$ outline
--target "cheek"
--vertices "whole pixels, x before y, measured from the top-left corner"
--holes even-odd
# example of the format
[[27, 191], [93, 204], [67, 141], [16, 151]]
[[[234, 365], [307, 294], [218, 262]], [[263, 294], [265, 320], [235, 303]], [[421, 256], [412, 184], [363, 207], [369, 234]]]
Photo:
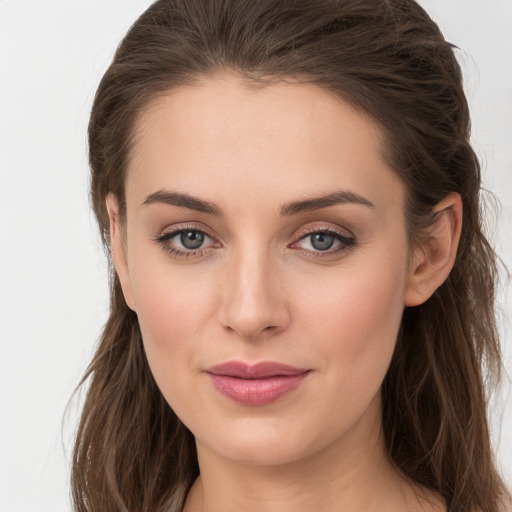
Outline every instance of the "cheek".
[[300, 318], [304, 319], [299, 329], [307, 333], [307, 338], [316, 340], [322, 349], [325, 366], [333, 368], [336, 364], [339, 376], [351, 376], [355, 382], [369, 376], [375, 376], [376, 382], [384, 376], [392, 356], [403, 312], [403, 288], [406, 275], [402, 263], [404, 255], [400, 254], [395, 259], [391, 256], [375, 259], [369, 264], [355, 265], [345, 270], [335, 277], [329, 275], [317, 286], [308, 286], [302, 289]]
[[204, 338], [203, 332], [206, 324], [210, 322], [216, 302], [214, 295], [215, 288], [206, 276], [199, 276], [177, 266], [152, 264], [148, 262], [137, 266], [132, 273], [132, 287], [136, 303], [136, 308], [148, 361], [157, 382], [166, 396], [171, 392], [172, 382], [178, 383], [181, 374], [197, 368], [199, 364], [197, 357], [200, 340]]

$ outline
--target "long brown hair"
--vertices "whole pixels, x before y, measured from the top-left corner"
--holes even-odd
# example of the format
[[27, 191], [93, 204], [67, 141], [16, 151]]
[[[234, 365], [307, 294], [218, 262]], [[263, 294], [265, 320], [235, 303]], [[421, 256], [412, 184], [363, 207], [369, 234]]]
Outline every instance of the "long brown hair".
[[[117, 196], [123, 214], [125, 174], [139, 116], [153, 99], [171, 89], [226, 70], [237, 73], [247, 84], [262, 87], [274, 81], [292, 79], [331, 91], [372, 116], [381, 126], [387, 141], [384, 157], [405, 182], [408, 191], [407, 214], [410, 241], [414, 245], [431, 216], [432, 207], [452, 191], [462, 195], [464, 221], [457, 259], [448, 279], [425, 304], [405, 310], [393, 360], [383, 383], [383, 427], [390, 459], [404, 476], [444, 497], [449, 512], [501, 512], [507, 492], [495, 468], [486, 415], [487, 394], [484, 384], [486, 375], [498, 377], [501, 363], [494, 308], [497, 257], [482, 231], [479, 164], [469, 142], [470, 118], [455, 52], [423, 9], [410, 0], [161, 0], [154, 3], [129, 30], [100, 84], [94, 101], [89, 128], [92, 203], [108, 253], [110, 245], [105, 196], [110, 190]], [[111, 264], [111, 309], [99, 346], [82, 382], [89, 386], [77, 435], [72, 468], [72, 492], [77, 512], [153, 512], [181, 510], [189, 488], [199, 473], [193, 436], [174, 414], [156, 386], [145, 356], [137, 316], [125, 304], [118, 278]]]

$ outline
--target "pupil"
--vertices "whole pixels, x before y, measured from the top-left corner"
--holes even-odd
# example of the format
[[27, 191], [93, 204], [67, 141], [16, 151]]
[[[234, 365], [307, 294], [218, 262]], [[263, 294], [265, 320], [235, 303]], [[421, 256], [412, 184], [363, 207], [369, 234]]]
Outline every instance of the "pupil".
[[183, 246], [188, 249], [193, 250], [199, 248], [203, 244], [204, 240], [204, 234], [194, 231], [190, 231], [186, 232], [182, 232], [180, 236], [180, 240]]
[[316, 250], [324, 251], [329, 249], [333, 246], [334, 242], [334, 237], [330, 235], [323, 233], [319, 233], [312, 235], [311, 240], [312, 245]]

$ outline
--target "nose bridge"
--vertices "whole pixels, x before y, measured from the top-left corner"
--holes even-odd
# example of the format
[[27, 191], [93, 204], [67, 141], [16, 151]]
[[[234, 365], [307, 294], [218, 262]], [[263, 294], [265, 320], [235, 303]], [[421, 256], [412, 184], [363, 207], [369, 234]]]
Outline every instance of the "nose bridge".
[[265, 247], [255, 243], [238, 244], [231, 254], [226, 269], [226, 274], [224, 278], [223, 309], [222, 320], [225, 327], [238, 333], [242, 338], [254, 338], [265, 332], [278, 332], [286, 327], [288, 320], [288, 313], [279, 278], [279, 263], [269, 247]]

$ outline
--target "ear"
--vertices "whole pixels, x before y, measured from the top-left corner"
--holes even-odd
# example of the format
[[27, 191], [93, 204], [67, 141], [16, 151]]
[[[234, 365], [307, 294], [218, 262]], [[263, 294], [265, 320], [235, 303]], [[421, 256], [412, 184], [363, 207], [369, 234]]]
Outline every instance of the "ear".
[[458, 193], [450, 193], [445, 199], [435, 206], [432, 212], [435, 217], [435, 222], [427, 228], [422, 241], [413, 250], [407, 283], [404, 293], [404, 306], [416, 306], [425, 302], [441, 285], [447, 278], [454, 264], [461, 232], [462, 222], [462, 199]]
[[125, 300], [129, 308], [135, 311], [135, 304], [133, 298], [126, 253], [126, 246], [122, 230], [123, 228], [120, 221], [119, 206], [117, 199], [113, 193], [109, 192], [106, 199], [106, 205], [110, 222], [110, 236], [112, 256], [115, 270], [119, 278]]

